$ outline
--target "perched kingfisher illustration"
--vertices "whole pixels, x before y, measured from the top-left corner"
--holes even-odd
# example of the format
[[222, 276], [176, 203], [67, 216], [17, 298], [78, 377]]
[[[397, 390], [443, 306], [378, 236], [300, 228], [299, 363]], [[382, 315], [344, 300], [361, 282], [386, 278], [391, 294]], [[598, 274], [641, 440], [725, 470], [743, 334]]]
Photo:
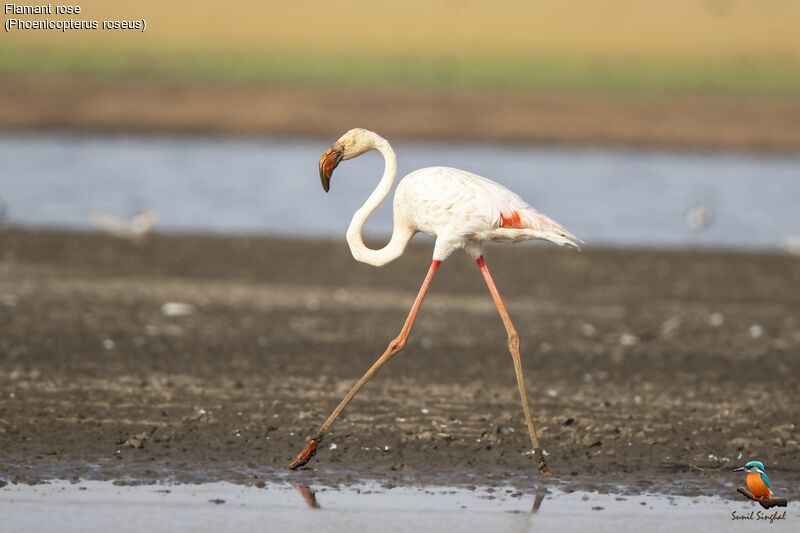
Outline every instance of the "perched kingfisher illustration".
[[746, 481], [747, 488], [750, 490], [754, 497], [760, 500], [772, 497], [771, 483], [765, 472], [765, 468], [762, 462], [758, 461], [749, 461], [742, 467], [734, 469], [734, 471], [743, 471], [747, 472]]

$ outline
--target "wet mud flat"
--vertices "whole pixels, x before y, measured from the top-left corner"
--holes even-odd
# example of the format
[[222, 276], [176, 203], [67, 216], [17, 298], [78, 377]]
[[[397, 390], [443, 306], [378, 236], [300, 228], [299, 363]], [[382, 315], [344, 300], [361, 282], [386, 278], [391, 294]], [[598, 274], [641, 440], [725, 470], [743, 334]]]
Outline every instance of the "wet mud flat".
[[471, 487], [530, 487], [627, 493], [664, 492], [685, 495], [733, 494], [740, 478], [728, 470], [750, 458], [763, 460], [779, 494], [796, 499], [800, 471], [800, 396], [800, 260], [788, 255], [723, 252], [589, 249], [578, 253], [537, 246], [489, 247], [486, 258], [520, 333], [529, 395], [553, 477], [542, 482], [535, 473], [502, 326], [475, 266], [457, 254], [440, 269], [408, 345], [360, 394], [329, 433], [316, 458], [304, 469], [290, 474], [284, 468], [348, 389], [399, 330], [428, 265], [431, 248], [423, 239], [395, 263], [380, 269], [354, 263], [343, 241], [200, 235], [155, 235], [138, 244], [97, 234], [13, 229], [0, 230], [0, 480], [4, 483], [36, 483], [56, 478], [109, 480], [119, 484], [228, 481], [261, 487], [277, 482], [343, 487], [374, 479], [385, 489], [414, 484]]

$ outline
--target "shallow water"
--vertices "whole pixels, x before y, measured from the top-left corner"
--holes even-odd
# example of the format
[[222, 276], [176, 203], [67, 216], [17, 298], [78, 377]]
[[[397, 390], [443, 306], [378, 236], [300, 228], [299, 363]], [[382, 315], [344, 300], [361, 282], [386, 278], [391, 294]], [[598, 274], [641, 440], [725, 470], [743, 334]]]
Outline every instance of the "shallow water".
[[[116, 486], [108, 482], [88, 481], [72, 484], [63, 480], [46, 485], [10, 485], [0, 489], [0, 513], [3, 517], [3, 531], [184, 531], [446, 531], [567, 531], [591, 529], [596, 532], [655, 531], [674, 531], [686, 526], [699, 531], [723, 530], [728, 531], [751, 530], [755, 526], [768, 527], [769, 531], [795, 531], [800, 518], [797, 505], [763, 511], [753, 502], [706, 497], [683, 497], [654, 495], [626, 496], [580, 492], [567, 493], [552, 491], [526, 495], [511, 489], [465, 489], [442, 487], [383, 489], [377, 486], [363, 485], [343, 489], [319, 488], [279, 484], [258, 488], [232, 484]], [[733, 521], [731, 515], [748, 516], [753, 511], [753, 520]], [[785, 516], [770, 523], [766, 517], [775, 513], [774, 517]]]
[[[0, 159], [4, 164], [0, 180], [0, 197], [6, 206], [8, 219], [13, 223], [88, 228], [90, 210], [126, 216], [148, 208], [157, 211], [162, 229], [250, 232], [343, 237], [350, 218], [376, 184], [384, 164], [376, 152], [339, 165], [329, 195], [321, 192], [316, 161], [330, 140], [253, 140], [189, 137], [80, 136], [56, 134], [16, 135], [0, 135]], [[440, 164], [462, 168], [490, 177], [513, 189], [534, 206], [557, 219], [590, 244], [647, 245], [657, 246], [694, 244], [769, 249], [800, 233], [800, 156], [643, 151], [464, 144], [399, 142], [395, 144], [401, 176], [417, 168]], [[714, 211], [714, 222], [700, 233], [689, 230], [685, 217], [688, 208], [695, 205], [707, 205]], [[391, 209], [387, 201], [370, 221], [367, 228], [376, 235], [391, 232]]]

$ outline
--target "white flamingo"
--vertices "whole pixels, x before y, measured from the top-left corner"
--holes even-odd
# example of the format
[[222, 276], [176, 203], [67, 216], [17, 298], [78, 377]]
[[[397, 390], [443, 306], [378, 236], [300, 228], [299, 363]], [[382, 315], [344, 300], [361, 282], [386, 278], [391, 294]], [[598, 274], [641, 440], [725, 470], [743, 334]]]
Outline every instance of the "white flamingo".
[[129, 219], [100, 211], [93, 210], [89, 214], [90, 222], [97, 227], [114, 236], [121, 238], [125, 238], [137, 241], [144, 237], [155, 227], [158, 220], [158, 216], [153, 210], [146, 210], [136, 214]]
[[354, 158], [370, 150], [378, 150], [385, 158], [385, 168], [380, 183], [354, 216], [347, 232], [347, 241], [355, 260], [376, 266], [382, 266], [399, 257], [415, 233], [423, 232], [436, 237], [432, 262], [400, 334], [390, 342], [386, 350], [354, 386], [300, 453], [288, 466], [294, 470], [308, 462], [336, 418], [364, 385], [391, 357], [404, 348], [425, 295], [440, 263], [461, 247], [477, 262], [508, 334], [508, 346], [512, 356], [524, 413], [539, 472], [547, 475], [548, 470], [538, 439], [528, 403], [519, 351], [519, 338], [482, 255], [482, 243], [487, 240], [511, 243], [535, 239], [546, 240], [557, 244], [578, 247], [578, 239], [558, 223], [535, 210], [514, 193], [493, 181], [462, 170], [445, 167], [429, 167], [412, 172], [402, 179], [395, 192], [393, 233], [388, 245], [378, 250], [370, 249], [364, 244], [361, 233], [368, 218], [388, 195], [396, 178], [397, 166], [395, 154], [388, 142], [373, 132], [362, 129], [351, 129], [323, 154], [319, 162], [320, 177], [325, 191], [329, 190], [331, 175], [340, 161]]

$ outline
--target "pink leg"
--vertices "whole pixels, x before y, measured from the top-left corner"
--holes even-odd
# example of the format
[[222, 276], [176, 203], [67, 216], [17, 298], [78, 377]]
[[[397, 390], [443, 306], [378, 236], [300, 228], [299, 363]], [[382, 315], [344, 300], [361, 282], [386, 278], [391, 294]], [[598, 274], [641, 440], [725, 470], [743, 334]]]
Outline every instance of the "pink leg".
[[482, 273], [508, 334], [508, 346], [512, 356], [519, 390], [530, 438], [537, 461], [537, 466], [540, 473], [546, 475], [550, 473], [545, 461], [538, 439], [530, 409], [526, 392], [519, 348], [520, 344], [519, 337], [496, 287], [482, 255], [476, 261]]
[[423, 300], [433, 278], [442, 261], [434, 260], [431, 265], [405, 323], [399, 335], [390, 342], [386, 350], [354, 386], [323, 424], [317, 433], [295, 459], [287, 467], [293, 470], [306, 464], [315, 453], [318, 446], [335, 420], [360, 390], [389, 359], [404, 348]]
[[309, 508], [321, 508], [316, 499], [315, 492], [311, 490], [309, 486], [302, 484], [294, 484], [294, 487], [297, 491], [303, 498]]

